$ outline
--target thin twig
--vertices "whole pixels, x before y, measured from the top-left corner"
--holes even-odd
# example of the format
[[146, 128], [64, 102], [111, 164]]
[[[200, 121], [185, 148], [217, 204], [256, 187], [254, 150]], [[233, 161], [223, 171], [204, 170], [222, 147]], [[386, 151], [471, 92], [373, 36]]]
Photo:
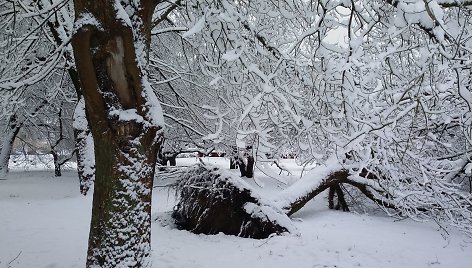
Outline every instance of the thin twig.
[[21, 250], [16, 257], [9, 262], [8, 263], [6, 267], [8, 268], [12, 267], [10, 266], [11, 264], [12, 263], [16, 260], [18, 259], [22, 252]]

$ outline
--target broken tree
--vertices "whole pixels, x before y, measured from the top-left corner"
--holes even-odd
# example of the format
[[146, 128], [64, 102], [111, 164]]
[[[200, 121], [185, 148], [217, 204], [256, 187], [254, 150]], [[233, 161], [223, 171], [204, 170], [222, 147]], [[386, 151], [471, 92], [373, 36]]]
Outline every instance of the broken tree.
[[277, 234], [295, 231], [289, 219], [282, 211], [256, 193], [253, 188], [239, 178], [234, 177], [229, 173], [222, 172], [217, 167], [205, 166], [200, 164], [190, 168], [180, 179], [180, 200], [174, 210], [173, 215], [177, 225], [182, 228], [196, 233], [211, 234], [224, 233], [230, 235], [260, 239], [268, 237], [272, 234]]

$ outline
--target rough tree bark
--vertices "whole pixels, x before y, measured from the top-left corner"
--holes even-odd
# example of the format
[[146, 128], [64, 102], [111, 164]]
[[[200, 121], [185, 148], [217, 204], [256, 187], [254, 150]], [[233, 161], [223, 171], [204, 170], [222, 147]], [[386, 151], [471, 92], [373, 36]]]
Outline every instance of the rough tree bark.
[[[74, 65], [68, 68], [68, 73], [73, 83], [78, 99], [73, 118], [74, 119], [73, 124], [75, 142], [75, 150], [77, 161], [77, 168], [80, 185], [80, 192], [85, 196], [92, 185], [95, 179], [95, 170], [94, 147], [93, 139], [88, 120], [86, 115], [85, 102], [82, 91], [80, 82], [79, 75]], [[67, 61], [74, 62], [72, 57]]]
[[77, 30], [73, 37], [72, 43], [86, 108], [94, 143], [96, 171], [95, 177], [92, 214], [87, 261], [87, 267], [150, 267], [151, 202], [152, 186], [157, 156], [161, 141], [162, 112], [155, 96], [147, 81], [144, 68], [149, 47], [151, 18], [157, 1], [96, 1], [74, 0]]
[[281, 209], [277, 208], [269, 201], [260, 196], [247, 184], [239, 178], [232, 177], [230, 173], [221, 172], [217, 167], [200, 165], [189, 168], [186, 174], [180, 176], [181, 183], [178, 187], [180, 191], [179, 202], [174, 208], [173, 217], [179, 227], [199, 234], [216, 234], [221, 232], [225, 234], [260, 239], [266, 238], [273, 234], [277, 234], [295, 231], [291, 222]]

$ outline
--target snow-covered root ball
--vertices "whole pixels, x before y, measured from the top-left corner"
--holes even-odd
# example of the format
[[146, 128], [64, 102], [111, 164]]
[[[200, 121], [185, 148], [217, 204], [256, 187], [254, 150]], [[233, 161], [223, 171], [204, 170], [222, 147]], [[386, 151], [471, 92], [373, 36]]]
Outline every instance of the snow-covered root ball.
[[261, 239], [266, 238], [273, 234], [292, 233], [296, 231], [290, 220], [283, 212], [269, 201], [262, 198], [249, 184], [227, 172], [222, 171], [215, 167], [200, 164], [190, 168], [183, 176], [178, 187], [179, 195], [179, 201], [174, 209], [173, 217], [180, 228], [188, 230], [198, 234], [216, 234], [221, 233], [243, 237]]

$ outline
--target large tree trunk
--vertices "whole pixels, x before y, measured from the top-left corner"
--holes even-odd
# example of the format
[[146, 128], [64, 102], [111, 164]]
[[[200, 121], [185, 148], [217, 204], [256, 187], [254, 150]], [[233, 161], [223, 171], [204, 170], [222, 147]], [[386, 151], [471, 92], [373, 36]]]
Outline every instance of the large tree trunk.
[[80, 26], [73, 38], [74, 54], [84, 96], [86, 109], [94, 142], [96, 168], [93, 201], [92, 215], [87, 262], [87, 267], [150, 267], [151, 203], [152, 186], [157, 156], [161, 141], [162, 112], [155, 96], [147, 81], [144, 69], [150, 36], [149, 29], [152, 12], [157, 1], [143, 1], [123, 6], [128, 1], [95, 1], [75, 0], [76, 24]]
[[[381, 189], [373, 186], [372, 181], [378, 180], [377, 176], [364, 169], [354, 179], [350, 178], [350, 174], [348, 170], [344, 169], [341, 165], [333, 164], [334, 165], [321, 166], [313, 170], [295, 183], [280, 193], [273, 201], [290, 216], [305, 206], [311, 200], [327, 189], [329, 189], [328, 200], [330, 208], [337, 209], [341, 209], [344, 211], [349, 211], [341, 186], [343, 184], [348, 184], [355, 187], [367, 197], [376, 203], [384, 207], [395, 209], [397, 208], [385, 198], [388, 194]], [[334, 206], [334, 194], [336, 194], [338, 199], [338, 204]]]
[[[332, 173], [322, 179], [317, 187], [311, 189], [307, 187], [308, 193], [301, 195], [293, 195], [298, 197], [287, 205], [282, 208], [286, 211], [288, 216], [292, 215], [303, 207], [304, 207], [307, 202], [313, 199], [313, 198], [327, 189], [333, 186], [333, 189], [341, 183], [346, 183], [349, 175], [348, 171], [344, 170], [339, 170]], [[287, 190], [290, 191], [290, 186]]]

